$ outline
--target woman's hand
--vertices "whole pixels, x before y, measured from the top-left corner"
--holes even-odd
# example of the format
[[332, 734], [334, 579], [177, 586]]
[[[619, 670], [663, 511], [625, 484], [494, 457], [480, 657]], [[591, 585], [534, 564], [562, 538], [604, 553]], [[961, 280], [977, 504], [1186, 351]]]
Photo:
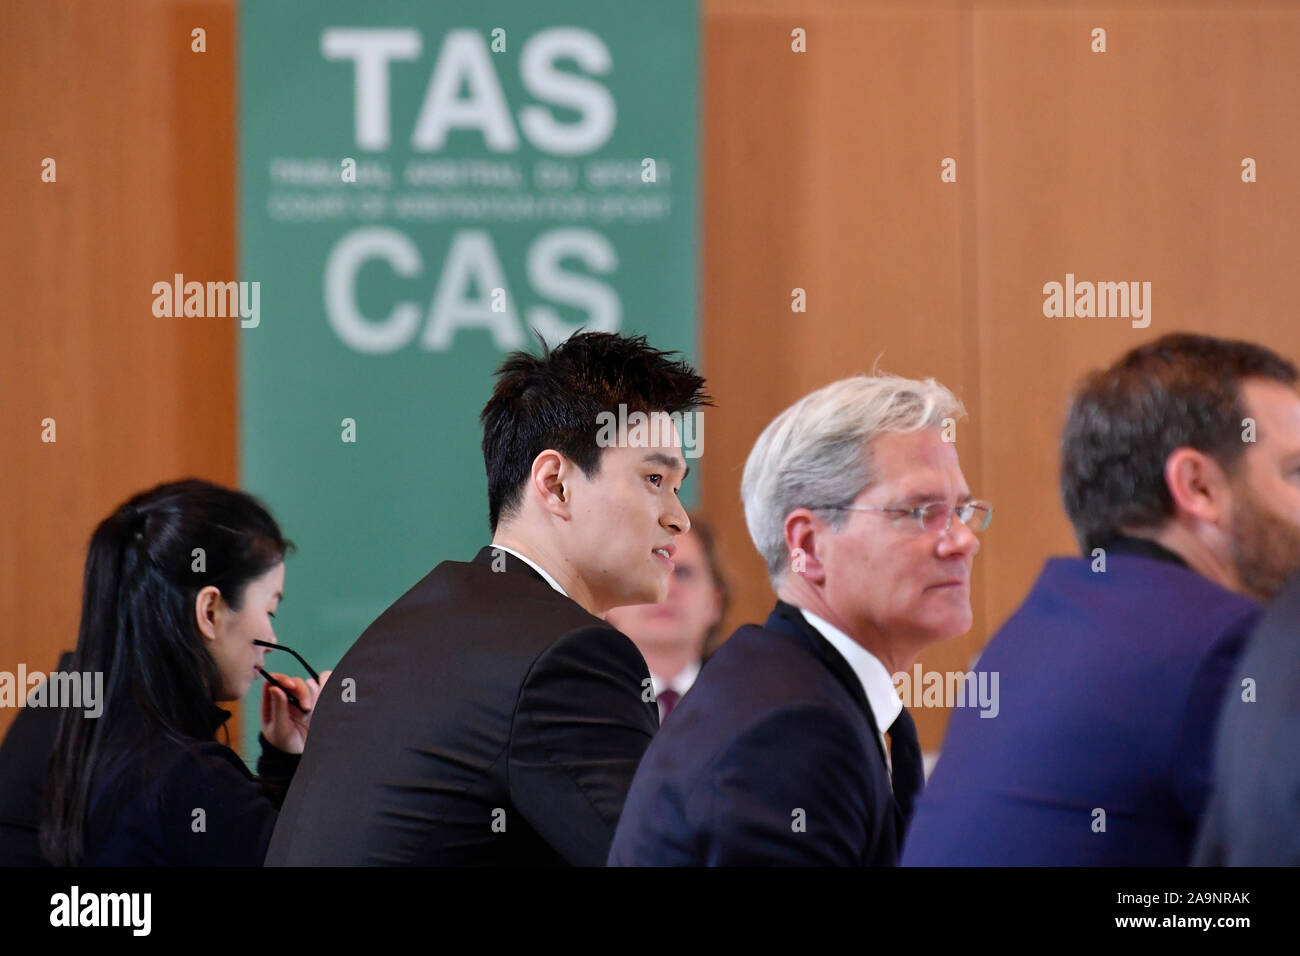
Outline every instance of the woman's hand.
[[264, 684], [261, 702], [261, 732], [273, 746], [288, 753], [301, 754], [304, 748], [311, 717], [323, 686], [332, 672], [324, 671], [320, 685], [314, 680], [291, 677], [276, 673], [270, 675], [278, 682], [291, 690], [304, 710], [290, 703], [285, 692], [268, 681]]

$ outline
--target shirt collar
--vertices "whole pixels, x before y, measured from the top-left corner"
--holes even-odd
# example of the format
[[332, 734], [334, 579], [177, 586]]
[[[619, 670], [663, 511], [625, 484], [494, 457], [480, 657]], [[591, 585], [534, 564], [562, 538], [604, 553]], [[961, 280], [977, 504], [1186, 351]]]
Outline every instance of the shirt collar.
[[671, 689], [680, 695], [684, 695], [691, 687], [699, 674], [701, 667], [700, 661], [695, 660], [670, 680], [665, 680], [658, 676], [653, 674], [651, 676], [653, 691], [657, 697], [665, 689]]
[[805, 609], [799, 608], [804, 617], [847, 661], [862, 685], [880, 734], [886, 734], [904, 707], [902, 701], [894, 686], [891, 676], [881, 661], [860, 644], [846, 634], [823, 619]]
[[540, 574], [551, 587], [568, 598], [567, 592], [560, 585], [555, 578], [533, 560], [518, 551], [500, 544], [492, 544], [492, 548], [507, 552], [527, 564]]

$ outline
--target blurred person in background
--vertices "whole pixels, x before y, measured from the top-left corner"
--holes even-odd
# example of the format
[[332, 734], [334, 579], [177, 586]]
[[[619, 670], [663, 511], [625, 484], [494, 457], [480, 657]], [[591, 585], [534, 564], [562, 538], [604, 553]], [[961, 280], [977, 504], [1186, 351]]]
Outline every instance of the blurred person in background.
[[165, 484], [131, 498], [96, 527], [86, 557], [81, 620], [71, 670], [103, 676], [103, 712], [95, 718], [78, 709], [63, 709], [48, 773], [41, 845], [45, 857], [55, 865], [184, 866], [218, 865], [257, 866], [263, 862], [278, 808], [303, 748], [319, 687], [315, 681], [271, 674], [298, 701], [296, 706], [282, 687], [266, 683], [262, 695], [259, 776], [254, 778], [236, 753], [213, 737], [231, 715], [217, 703], [242, 699], [258, 676], [268, 649], [254, 642], [276, 643], [272, 620], [284, 593], [286, 542], [272, 516], [251, 495], [194, 479]]
[[977, 663], [981, 670], [1000, 674], [1001, 706], [994, 720], [962, 707], [953, 710], [942, 751], [907, 836], [904, 865], [1187, 865], [1208, 795], [1217, 714], [1247, 636], [1288, 575], [1300, 567], [1300, 406], [1294, 365], [1261, 345], [1173, 333], [1134, 350], [1086, 378], [1070, 404], [1061, 447], [1061, 492], [1083, 556], [1050, 558], [1025, 601], [992, 638]]
[[712, 528], [699, 516], [691, 516], [691, 532], [679, 537], [667, 597], [658, 604], [636, 605], [614, 608], [606, 616], [606, 621], [627, 635], [640, 650], [649, 668], [661, 723], [694, 682], [700, 670], [706, 649], [718, 633], [728, 602], [728, 587], [719, 562], [716, 539]]

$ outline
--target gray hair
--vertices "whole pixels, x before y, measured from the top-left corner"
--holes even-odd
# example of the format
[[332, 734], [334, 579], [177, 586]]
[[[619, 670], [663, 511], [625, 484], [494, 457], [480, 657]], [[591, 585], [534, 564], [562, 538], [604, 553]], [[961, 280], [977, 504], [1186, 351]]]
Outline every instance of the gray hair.
[[838, 529], [847, 518], [847, 512], [827, 507], [848, 504], [878, 479], [872, 469], [871, 442], [884, 432], [911, 433], [966, 416], [965, 408], [952, 392], [931, 378], [921, 381], [890, 375], [862, 375], [836, 381], [802, 398], [777, 416], [758, 438], [746, 462], [740, 489], [750, 536], [765, 561], [772, 584], [777, 587], [789, 563], [784, 534], [785, 519], [795, 508], [824, 509], [832, 528]]

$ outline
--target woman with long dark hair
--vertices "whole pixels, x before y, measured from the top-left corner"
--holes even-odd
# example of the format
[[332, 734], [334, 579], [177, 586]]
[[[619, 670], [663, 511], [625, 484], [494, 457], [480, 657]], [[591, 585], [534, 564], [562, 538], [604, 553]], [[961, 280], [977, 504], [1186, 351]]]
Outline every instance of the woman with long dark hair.
[[318, 689], [317, 681], [271, 675], [295, 697], [268, 682], [262, 692], [259, 773], [255, 778], [234, 751], [213, 738], [230, 714], [216, 703], [243, 698], [261, 667], [266, 650], [254, 641], [275, 642], [271, 621], [283, 593], [286, 542], [272, 516], [250, 495], [193, 479], [166, 484], [132, 497], [98, 525], [91, 539], [85, 565], [83, 601], [74, 670], [103, 673], [103, 712], [95, 719], [71, 708], [63, 713], [48, 773], [41, 843], [43, 854], [56, 865], [256, 865], [262, 864], [279, 805], [301, 755]]

